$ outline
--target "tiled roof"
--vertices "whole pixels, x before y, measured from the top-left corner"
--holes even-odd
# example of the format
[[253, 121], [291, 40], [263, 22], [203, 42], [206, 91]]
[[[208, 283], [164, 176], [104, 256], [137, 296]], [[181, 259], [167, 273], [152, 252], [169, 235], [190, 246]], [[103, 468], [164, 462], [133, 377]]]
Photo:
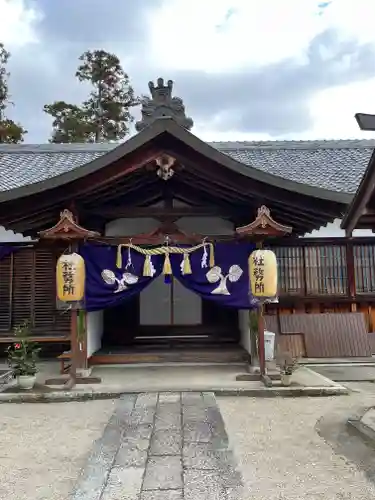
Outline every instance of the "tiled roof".
[[[375, 140], [335, 140], [333, 141], [281, 141], [249, 142], [215, 142], [209, 144], [223, 153], [248, 166], [296, 182], [339, 192], [354, 193], [363, 175], [375, 146]], [[36, 145], [4, 145], [0, 146], [0, 192], [42, 181], [75, 169], [101, 156], [115, 148], [118, 144], [58, 144]]]

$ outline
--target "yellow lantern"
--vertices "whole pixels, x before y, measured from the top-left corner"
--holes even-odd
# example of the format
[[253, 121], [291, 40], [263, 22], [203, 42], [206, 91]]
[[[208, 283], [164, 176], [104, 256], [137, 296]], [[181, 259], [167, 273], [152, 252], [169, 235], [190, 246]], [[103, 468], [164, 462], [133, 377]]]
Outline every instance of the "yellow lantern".
[[57, 262], [56, 273], [57, 300], [63, 302], [78, 302], [83, 301], [84, 297], [85, 281], [85, 265], [84, 260], [78, 253], [74, 253], [70, 254], [65, 254], [61, 255]]
[[248, 261], [249, 267], [249, 274], [251, 289], [253, 296], [267, 298], [275, 297], [277, 294], [277, 283], [278, 279], [277, 266], [277, 261], [275, 253], [269, 250], [255, 250], [250, 256]]

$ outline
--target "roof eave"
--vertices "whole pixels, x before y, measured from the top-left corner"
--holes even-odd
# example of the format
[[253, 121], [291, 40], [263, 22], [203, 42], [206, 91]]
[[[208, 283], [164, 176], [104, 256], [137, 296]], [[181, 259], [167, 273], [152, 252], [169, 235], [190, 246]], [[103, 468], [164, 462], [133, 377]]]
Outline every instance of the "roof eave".
[[152, 126], [146, 128], [126, 141], [107, 153], [85, 164], [70, 171], [57, 176], [52, 177], [43, 181], [12, 189], [4, 192], [0, 192], [0, 203], [17, 199], [36, 194], [40, 192], [59, 187], [84, 177], [89, 174], [93, 173], [109, 165], [127, 155], [135, 151], [168, 129], [168, 120], [157, 120]]
[[350, 235], [356, 227], [357, 223], [371, 196], [375, 189], [375, 149], [374, 149], [365, 172], [354, 196], [342, 220], [340, 227]]
[[68, 172], [39, 182], [0, 193], [0, 203], [17, 199], [36, 194], [40, 192], [59, 187], [72, 182], [104, 168], [112, 163], [129, 154], [134, 152], [163, 133], [167, 132], [199, 153], [231, 170], [254, 180], [294, 193], [335, 202], [345, 205], [349, 204], [353, 196], [347, 193], [334, 191], [303, 184], [264, 172], [254, 167], [239, 162], [206, 143], [185, 129], [181, 127], [171, 118], [165, 117], [157, 120], [151, 125], [107, 153], [92, 161]]
[[182, 141], [187, 142], [186, 134], [189, 134], [189, 146], [198, 152], [218, 163], [240, 174], [266, 184], [289, 191], [298, 193], [320, 199], [332, 201], [346, 205], [350, 203], [352, 195], [347, 193], [329, 190], [299, 183], [279, 176], [273, 175], [251, 166], [239, 162], [218, 150], [209, 144], [201, 140], [190, 132], [175, 125], [173, 129], [173, 135]]

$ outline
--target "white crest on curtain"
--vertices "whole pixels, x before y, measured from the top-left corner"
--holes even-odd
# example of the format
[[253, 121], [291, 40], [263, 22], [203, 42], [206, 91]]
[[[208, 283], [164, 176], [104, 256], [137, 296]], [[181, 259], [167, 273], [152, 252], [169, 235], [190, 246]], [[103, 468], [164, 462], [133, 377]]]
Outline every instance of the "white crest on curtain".
[[228, 280], [233, 283], [238, 281], [242, 275], [243, 271], [239, 265], [232, 265], [229, 269], [228, 274], [223, 274], [221, 267], [216, 266], [209, 270], [206, 274], [207, 280], [211, 283], [216, 283], [220, 282], [218, 287], [214, 289], [211, 293], [212, 294], [231, 295], [227, 287], [227, 282]]
[[118, 293], [123, 291], [127, 289], [129, 285], [136, 284], [139, 278], [131, 273], [124, 272], [121, 279], [116, 278], [115, 274], [112, 270], [104, 269], [101, 274], [103, 280], [106, 284], [111, 285], [117, 285], [117, 287], [114, 291], [114, 293]]

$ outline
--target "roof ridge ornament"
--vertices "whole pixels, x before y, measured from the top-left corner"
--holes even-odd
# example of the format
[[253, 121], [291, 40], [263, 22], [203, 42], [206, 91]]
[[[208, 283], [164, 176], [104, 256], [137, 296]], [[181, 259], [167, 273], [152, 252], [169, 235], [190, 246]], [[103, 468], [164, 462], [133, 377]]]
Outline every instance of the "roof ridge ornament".
[[273, 236], [278, 237], [283, 236], [292, 232], [292, 227], [283, 225], [275, 221], [272, 217], [270, 213], [270, 209], [263, 204], [257, 211], [257, 216], [255, 220], [247, 225], [236, 228], [236, 233], [240, 236], [244, 237], [249, 236]]
[[135, 128], [139, 132], [156, 121], [158, 119], [167, 118], [171, 118], [175, 120], [177, 124], [186, 129], [189, 130], [193, 127], [193, 120], [185, 115], [185, 107], [181, 98], [172, 96], [173, 86], [173, 80], [168, 80], [164, 85], [164, 79], [160, 77], [157, 80], [157, 86], [151, 80], [148, 85], [150, 90], [151, 98], [145, 96], [142, 101], [141, 113], [142, 117], [141, 120], [136, 123]]
[[75, 220], [73, 213], [69, 209], [64, 209], [60, 214], [60, 218], [58, 222], [52, 227], [45, 230], [39, 232], [40, 238], [45, 239], [80, 240], [96, 237], [100, 235], [98, 232], [88, 230], [78, 224]]

